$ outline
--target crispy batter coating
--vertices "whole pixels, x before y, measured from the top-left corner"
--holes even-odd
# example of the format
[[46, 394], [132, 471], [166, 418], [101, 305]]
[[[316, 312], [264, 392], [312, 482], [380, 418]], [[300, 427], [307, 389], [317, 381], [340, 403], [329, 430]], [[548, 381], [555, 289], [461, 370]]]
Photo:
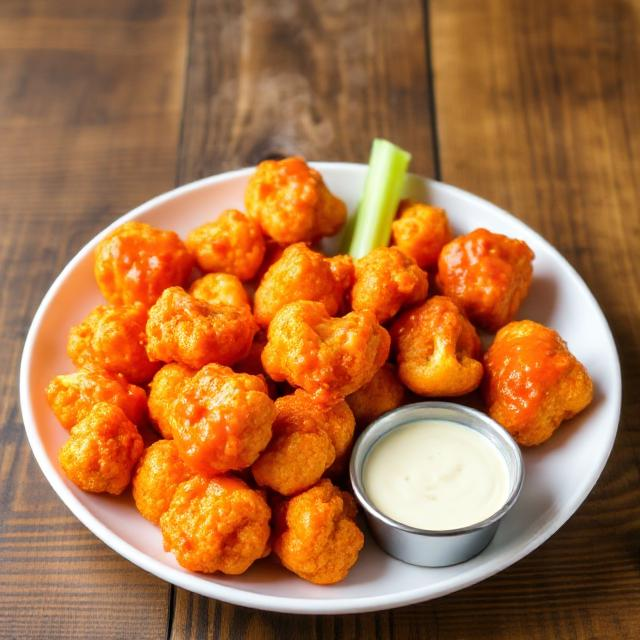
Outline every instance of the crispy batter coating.
[[386, 322], [403, 307], [424, 301], [428, 291], [428, 278], [426, 272], [419, 268], [413, 259], [394, 247], [379, 247], [355, 262], [355, 281], [351, 294], [353, 311], [369, 310], [373, 312], [380, 323]]
[[95, 254], [94, 274], [100, 290], [108, 302], [115, 305], [132, 303], [138, 301], [149, 307], [153, 304], [165, 288], [176, 285], [185, 285], [194, 265], [194, 260], [184, 244], [175, 232], [162, 230], [140, 222], [128, 222], [123, 224], [98, 244]]
[[454, 300], [472, 322], [482, 328], [494, 332], [513, 318], [528, 292], [532, 277], [532, 262], [534, 254], [525, 242], [481, 229], [477, 229], [467, 235], [458, 237], [443, 248], [438, 261], [437, 283], [443, 293]]
[[590, 404], [593, 394], [593, 384], [585, 368], [569, 351], [566, 344], [556, 331], [530, 320], [509, 323], [498, 332], [493, 343], [484, 356], [486, 374], [483, 389], [489, 415], [506, 428], [519, 444], [529, 446], [540, 444], [549, 438], [562, 422], [574, 416]]
[[234, 275], [244, 282], [253, 278], [261, 265], [265, 251], [265, 241], [258, 223], [237, 210], [230, 209], [223, 212], [215, 221], [203, 225], [190, 232], [186, 239], [186, 246], [195, 256], [199, 267], [205, 272], [222, 272]]
[[292, 394], [278, 398], [275, 403], [276, 417], [273, 426], [273, 437], [268, 446], [252, 467], [253, 475], [258, 485], [268, 487], [283, 495], [291, 495], [314, 485], [330, 467], [337, 457], [341, 458], [348, 450], [353, 437], [355, 422], [353, 415], [347, 404], [342, 400], [331, 406], [320, 404], [307, 393], [299, 389]]
[[273, 543], [273, 550], [285, 567], [304, 579], [317, 584], [332, 584], [343, 580], [357, 560], [358, 555], [364, 544], [364, 536], [354, 521], [356, 510], [355, 501], [351, 495], [338, 489], [327, 479], [323, 479], [314, 487], [290, 499], [279, 506], [275, 515], [275, 529]]
[[268, 554], [269, 546], [271, 510], [260, 493], [251, 489], [239, 479], [230, 477], [219, 477], [208, 479], [201, 476], [196, 476], [178, 485], [168, 510], [161, 516], [160, 523], [165, 549], [174, 553], [179, 564], [189, 570], [205, 573], [219, 572], [236, 576], [246, 571], [254, 561]]
[[135, 426], [118, 406], [99, 401], [86, 416], [71, 429], [70, 436], [59, 452], [59, 461], [63, 470], [69, 479], [84, 491], [95, 493], [105, 492], [116, 495], [122, 493], [129, 484], [133, 470], [144, 449], [144, 443]]
[[399, 379], [393, 365], [386, 363], [374, 376], [371, 381], [347, 397], [346, 401], [351, 409], [359, 426], [363, 427], [372, 422], [383, 414], [404, 404], [406, 397], [406, 391]]
[[215, 475], [231, 470], [239, 470], [250, 466], [267, 445], [272, 435], [272, 424], [276, 413], [273, 401], [268, 397], [266, 384], [260, 377], [233, 372], [230, 368], [215, 364], [208, 364], [183, 383], [179, 397], [175, 400], [169, 413], [169, 425], [180, 454], [185, 462], [194, 472], [206, 475]]
[[149, 318], [146, 326], [147, 340], [147, 352], [152, 359], [167, 362], [179, 362], [197, 370], [210, 362], [230, 365], [242, 359], [247, 355], [257, 328], [248, 306], [212, 305], [191, 296], [179, 287], [172, 287], [165, 290], [154, 306], [149, 311]]
[[97, 402], [105, 402], [118, 406], [134, 424], [141, 425], [147, 421], [147, 397], [144, 389], [128, 383], [125, 377], [120, 374], [111, 374], [96, 367], [86, 366], [73, 373], [55, 376], [46, 388], [48, 403], [62, 426], [68, 430], [87, 415]]
[[67, 352], [72, 361], [79, 367], [93, 365], [101, 368], [113, 374], [123, 374], [132, 384], [144, 384], [148, 382], [161, 365], [150, 360], [145, 349], [146, 342], [145, 327], [147, 320], [147, 310], [139, 301], [133, 304], [116, 307], [101, 305], [97, 307], [79, 324], [71, 328], [67, 346]]
[[137, 508], [143, 517], [158, 525], [161, 516], [169, 507], [172, 498], [179, 484], [189, 479], [194, 475], [186, 466], [180, 457], [174, 442], [170, 440], [159, 440], [146, 448], [139, 461], [132, 480], [132, 493]]
[[245, 202], [248, 215], [258, 221], [264, 233], [281, 244], [289, 244], [301, 241], [310, 242], [336, 233], [345, 222], [347, 213], [345, 204], [328, 190], [320, 174], [314, 169], [310, 168], [301, 157], [290, 157], [279, 161], [269, 160], [261, 162], [249, 182], [245, 196]]
[[391, 333], [397, 353], [398, 374], [402, 382], [417, 394], [425, 396], [459, 396], [474, 390], [479, 386], [483, 373], [481, 358], [481, 344], [475, 329], [452, 300], [444, 296], [435, 296], [419, 307], [406, 311], [392, 324]]
[[149, 386], [148, 408], [151, 419], [154, 425], [163, 438], [169, 439], [173, 437], [169, 420], [174, 401], [179, 397], [183, 385], [186, 380], [193, 376], [194, 370], [181, 364], [173, 363], [164, 366], [156, 373]]
[[284, 306], [276, 315], [269, 327], [267, 344], [263, 352], [262, 361], [268, 375], [276, 381], [286, 380], [294, 386], [301, 387], [320, 401], [328, 403], [348, 395], [368, 382], [387, 359], [390, 346], [389, 333], [377, 323], [373, 314], [369, 311], [352, 312], [341, 318], [331, 318], [322, 302], [298, 301]]
[[288, 303], [300, 300], [309, 300], [323, 303], [330, 315], [336, 315], [343, 305], [345, 293], [352, 284], [354, 271], [351, 258], [345, 255], [328, 258], [322, 254], [311, 250], [303, 243], [297, 243], [286, 248], [281, 257], [266, 272], [256, 291], [254, 301], [254, 311], [257, 322], [264, 327], [268, 326], [278, 310]]
[[441, 249], [451, 240], [452, 236], [446, 213], [444, 209], [409, 200], [405, 200], [400, 203], [397, 219], [392, 223], [392, 244], [397, 246], [405, 254], [413, 258], [420, 268], [427, 270], [435, 269]]
[[249, 297], [241, 282], [236, 276], [225, 273], [210, 273], [194, 281], [190, 288], [189, 293], [195, 298], [206, 302], [212, 305], [217, 305], [222, 304], [236, 306], [249, 305]]

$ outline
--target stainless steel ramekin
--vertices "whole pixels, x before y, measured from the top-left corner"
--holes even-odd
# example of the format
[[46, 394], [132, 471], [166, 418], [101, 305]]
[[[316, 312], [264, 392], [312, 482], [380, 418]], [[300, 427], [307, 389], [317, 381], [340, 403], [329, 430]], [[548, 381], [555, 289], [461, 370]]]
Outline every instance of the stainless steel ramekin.
[[[350, 462], [350, 475], [355, 495], [364, 509], [369, 526], [380, 547], [388, 554], [404, 562], [420, 566], [439, 567], [451, 565], [466, 561], [481, 552], [492, 540], [501, 520], [516, 502], [524, 482], [524, 466], [519, 447], [505, 430], [488, 416], [468, 407], [448, 402], [421, 402], [404, 406], [383, 415], [366, 428], [355, 443]], [[504, 457], [510, 477], [510, 491], [506, 502], [500, 510], [485, 520], [463, 528], [441, 531], [432, 531], [415, 528], [396, 521], [380, 512], [368, 498], [362, 478], [367, 456], [377, 442], [391, 431], [407, 423], [425, 419], [446, 420], [461, 424], [476, 431], [489, 439]]]

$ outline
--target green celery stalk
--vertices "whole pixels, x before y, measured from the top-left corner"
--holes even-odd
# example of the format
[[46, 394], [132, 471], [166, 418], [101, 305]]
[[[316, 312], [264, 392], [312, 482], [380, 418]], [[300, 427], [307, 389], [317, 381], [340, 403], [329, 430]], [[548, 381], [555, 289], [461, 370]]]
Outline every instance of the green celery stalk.
[[355, 259], [361, 258], [377, 247], [388, 245], [391, 233], [391, 226], [396, 213], [411, 156], [409, 153], [384, 139], [375, 139], [372, 145], [363, 196], [357, 210], [353, 232], [347, 252]]

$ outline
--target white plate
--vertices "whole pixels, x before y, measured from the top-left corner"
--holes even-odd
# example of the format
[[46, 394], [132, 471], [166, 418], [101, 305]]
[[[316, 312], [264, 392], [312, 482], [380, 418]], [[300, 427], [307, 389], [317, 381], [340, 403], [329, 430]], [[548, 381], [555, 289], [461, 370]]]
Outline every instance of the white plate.
[[[435, 570], [406, 565], [383, 554], [369, 538], [358, 562], [346, 580], [334, 586], [316, 586], [303, 581], [268, 560], [256, 563], [244, 576], [233, 577], [196, 575], [181, 568], [170, 554], [163, 552], [160, 531], [137, 513], [130, 497], [95, 496], [81, 491], [63, 477], [56, 456], [67, 434], [57, 423], [46, 402], [44, 388], [54, 375], [73, 369], [65, 351], [67, 331], [93, 307], [102, 302], [92, 275], [93, 249], [100, 238], [125, 220], [138, 219], [185, 234], [189, 229], [212, 219], [225, 208], [243, 208], [243, 193], [251, 168], [203, 179], [160, 196], [125, 215], [87, 244], [68, 264], [47, 293], [36, 314], [26, 340], [20, 371], [21, 408], [30, 445], [44, 474], [64, 503], [93, 533], [122, 556], [160, 578], [197, 593], [239, 605], [275, 611], [306, 613], [349, 613], [385, 609], [435, 598], [477, 583], [518, 561], [545, 541], [574, 513], [593, 487], [609, 455], [618, 426], [621, 394], [620, 367], [612, 335], [602, 312], [582, 279], [552, 246], [517, 219], [480, 198], [444, 184], [412, 176], [407, 188], [409, 194], [445, 208], [457, 233], [466, 233], [479, 226], [525, 240], [536, 253], [533, 285], [519, 317], [533, 319], [556, 328], [567, 341], [572, 352], [584, 363], [595, 381], [595, 401], [583, 414], [562, 427], [547, 444], [525, 452], [526, 482], [518, 503], [505, 519], [491, 545], [479, 556], [461, 565]], [[340, 163], [316, 163], [330, 187], [353, 211], [362, 191], [366, 166]]]

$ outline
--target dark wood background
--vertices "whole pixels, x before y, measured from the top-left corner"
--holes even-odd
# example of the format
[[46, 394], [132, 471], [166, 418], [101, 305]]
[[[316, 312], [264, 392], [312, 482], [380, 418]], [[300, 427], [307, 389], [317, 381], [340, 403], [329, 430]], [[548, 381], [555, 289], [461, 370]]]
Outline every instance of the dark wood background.
[[[638, 638], [640, 633], [640, 87], [640, 0], [384, 0], [1, 0], [0, 5], [0, 621], [0, 638], [325, 638]], [[626, 391], [620, 434], [602, 479], [581, 509], [548, 543], [512, 568], [479, 585], [439, 600], [390, 612], [336, 617], [308, 617], [262, 613], [208, 600], [174, 588], [121, 559], [78, 523], [53, 493], [35, 463], [25, 439], [18, 405], [17, 378], [19, 358], [29, 322], [49, 284], [71, 256], [105, 224], [153, 195], [196, 178], [256, 162], [272, 154], [301, 153], [311, 159], [366, 161], [371, 138], [384, 136], [413, 151], [413, 170], [467, 188], [514, 212], [556, 245], [587, 281], [606, 312], [619, 345]]]

